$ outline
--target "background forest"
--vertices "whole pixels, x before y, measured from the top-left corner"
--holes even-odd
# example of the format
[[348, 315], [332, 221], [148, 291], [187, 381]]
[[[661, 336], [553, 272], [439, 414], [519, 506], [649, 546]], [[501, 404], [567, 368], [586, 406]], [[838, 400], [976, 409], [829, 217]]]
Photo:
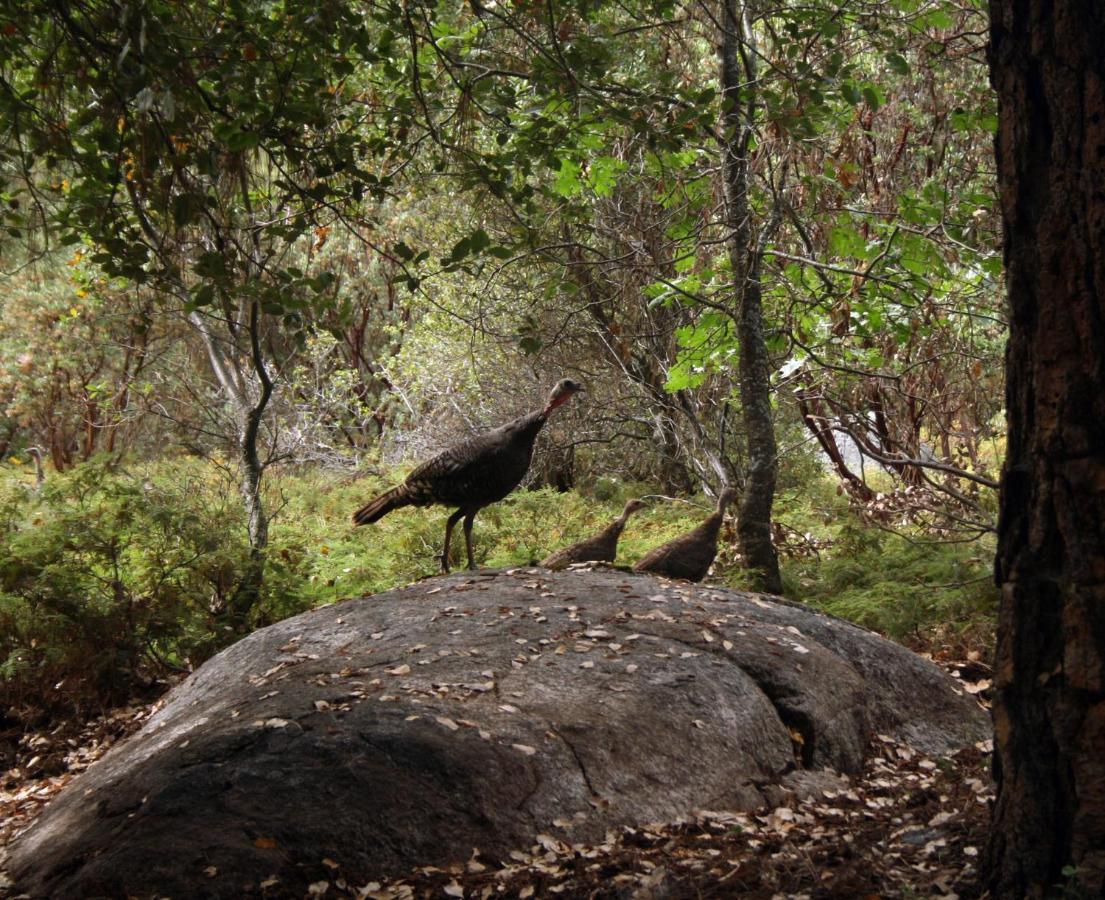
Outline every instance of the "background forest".
[[595, 530], [635, 495], [653, 501], [626, 529], [619, 561], [630, 562], [701, 517], [724, 480], [739, 487], [739, 526], [725, 532], [715, 578], [730, 585], [776, 588], [920, 647], [989, 642], [997, 475], [1004, 447], [1002, 269], [991, 150], [997, 115], [984, 68], [985, 14], [976, 3], [910, 0], [876, 3], [525, 2], [419, 3], [29, 3], [0, 11], [0, 270], [0, 669], [6, 706], [54, 709], [120, 701], [169, 672], [193, 666], [247, 630], [310, 607], [432, 574], [447, 509], [402, 513], [354, 532], [349, 514], [429, 451], [534, 408], [562, 375], [584, 382], [588, 392], [546, 428], [526, 487], [478, 518], [476, 558], [485, 566], [526, 564]]

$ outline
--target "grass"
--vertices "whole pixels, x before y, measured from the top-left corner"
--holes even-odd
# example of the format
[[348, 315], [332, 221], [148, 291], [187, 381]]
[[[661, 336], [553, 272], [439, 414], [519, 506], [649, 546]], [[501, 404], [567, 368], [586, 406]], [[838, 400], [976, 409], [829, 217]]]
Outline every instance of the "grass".
[[[96, 462], [48, 479], [37, 492], [27, 465], [0, 466], [0, 669], [8, 702], [43, 700], [51, 685], [64, 684], [73, 697], [125, 692], [149, 664], [192, 666], [234, 638], [222, 613], [247, 565], [248, 549], [235, 486], [223, 467], [191, 458], [145, 463]], [[826, 477], [818, 475], [779, 497], [777, 512], [783, 535], [781, 562], [787, 596], [864, 625], [920, 649], [959, 644], [977, 648], [990, 640], [997, 595], [988, 577], [993, 548], [982, 543], [938, 544], [921, 534], [892, 534], [861, 521]], [[371, 526], [353, 527], [350, 513], [401, 478], [402, 472], [350, 472], [286, 468], [268, 472], [265, 491], [272, 517], [265, 588], [253, 622], [257, 627], [315, 606], [386, 589], [436, 574], [448, 508], [402, 508]], [[530, 565], [557, 549], [591, 535], [617, 517], [628, 498], [650, 494], [649, 486], [603, 481], [590, 496], [549, 490], [519, 491], [478, 514], [474, 531], [476, 562], [483, 567]], [[620, 541], [618, 564], [629, 566], [652, 548], [697, 524], [714, 504], [702, 496], [689, 502], [658, 499], [632, 517]], [[736, 554], [733, 527], [725, 526], [714, 578], [735, 588], [749, 585]], [[463, 565], [463, 535], [454, 532], [453, 560]]]

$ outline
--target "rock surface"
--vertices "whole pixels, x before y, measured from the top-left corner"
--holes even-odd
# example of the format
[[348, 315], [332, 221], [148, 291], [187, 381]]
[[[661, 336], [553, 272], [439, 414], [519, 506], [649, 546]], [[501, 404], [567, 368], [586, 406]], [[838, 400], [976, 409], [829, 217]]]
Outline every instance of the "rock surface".
[[503, 857], [544, 832], [568, 841], [596, 839], [612, 824], [671, 819], [697, 809], [749, 809], [761, 804], [797, 770], [857, 771], [873, 733], [887, 734], [932, 755], [949, 752], [988, 736], [988, 717], [931, 663], [862, 629], [794, 604], [749, 594], [614, 571], [515, 570], [454, 574], [310, 612], [257, 632], [210, 660], [176, 690], [144, 728], [76, 780], [13, 845], [6, 866], [20, 888], [35, 897], [151, 895], [174, 897], [302, 896], [308, 884], [341, 873], [358, 880], [471, 857]]

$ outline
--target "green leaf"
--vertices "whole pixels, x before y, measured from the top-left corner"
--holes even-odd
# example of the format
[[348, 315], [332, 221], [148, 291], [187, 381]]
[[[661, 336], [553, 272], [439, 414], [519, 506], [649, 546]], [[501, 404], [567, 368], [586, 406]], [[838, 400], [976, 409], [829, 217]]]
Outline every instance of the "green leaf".
[[490, 246], [491, 242], [489, 235], [483, 228], [479, 228], [469, 236], [470, 253], [478, 253]]
[[897, 53], [890, 53], [887, 57], [887, 61], [892, 71], [903, 75], [909, 72], [909, 65], [903, 56]]
[[837, 225], [830, 230], [829, 239], [830, 248], [835, 255], [844, 256], [863, 257], [866, 244], [861, 235], [848, 225]]
[[608, 156], [600, 156], [591, 161], [588, 168], [588, 181], [595, 194], [600, 197], [610, 196], [616, 183], [618, 176], [626, 169], [626, 163], [614, 157]]
[[449, 256], [444, 260], [444, 264], [446, 264], [458, 262], [470, 254], [472, 247], [472, 236], [466, 236], [454, 244]]
[[195, 266], [195, 273], [204, 278], [224, 279], [227, 274], [226, 261], [218, 251], [206, 251], [200, 255]]
[[557, 194], [565, 198], [570, 198], [578, 194], [581, 190], [580, 176], [581, 170], [579, 165], [568, 159], [561, 159], [557, 176], [553, 188]]
[[941, 9], [936, 9], [927, 13], [919, 19], [919, 24], [923, 27], [928, 27], [936, 29], [945, 29], [953, 27], [954, 21], [950, 15], [945, 11]]
[[194, 221], [204, 206], [204, 197], [193, 193], [183, 193], [175, 196], [172, 202], [172, 217], [176, 227], [183, 227]]
[[195, 289], [185, 307], [185, 312], [191, 312], [196, 309], [204, 307], [211, 304], [214, 300], [215, 296], [214, 286], [209, 283], [204, 283]]

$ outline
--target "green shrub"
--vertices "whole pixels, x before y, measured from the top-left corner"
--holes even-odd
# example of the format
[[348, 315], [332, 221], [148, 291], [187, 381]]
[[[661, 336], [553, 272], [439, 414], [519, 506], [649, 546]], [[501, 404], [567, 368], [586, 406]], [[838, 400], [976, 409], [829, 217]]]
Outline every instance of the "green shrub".
[[7, 527], [0, 531], [0, 673], [6, 702], [50, 706], [125, 701], [152, 673], [167, 667], [184, 668], [203, 660], [232, 637], [220, 617], [249, 557], [236, 498], [223, 492], [209, 470], [188, 464], [161, 465], [155, 475], [143, 476], [98, 460], [48, 479], [39, 495], [24, 490], [21, 498], [0, 504]]
[[[197, 460], [164, 460], [144, 466], [111, 464], [101, 460], [49, 478], [36, 494], [23, 474], [0, 479], [0, 702], [52, 706], [122, 701], [161, 669], [192, 667], [239, 635], [226, 622], [226, 609], [250, 562], [242, 511], [231, 471]], [[991, 624], [996, 595], [987, 578], [992, 548], [975, 544], [937, 545], [880, 531], [855, 517], [829, 480], [822, 477], [780, 495], [777, 516], [795, 542], [781, 558], [787, 595], [903, 640], [930, 645], [935, 630], [960, 631]], [[266, 502], [273, 515], [264, 581], [251, 624], [258, 627], [312, 607], [382, 590], [436, 574], [448, 507], [406, 508], [364, 528], [351, 525], [350, 513], [403, 474], [353, 476], [319, 469], [273, 469], [266, 476]], [[593, 534], [619, 514], [627, 497], [648, 494], [647, 486], [605, 480], [601, 500], [548, 489], [518, 492], [480, 512], [475, 524], [475, 556], [479, 566], [527, 566], [559, 548]], [[714, 504], [704, 497], [687, 502], [657, 500], [632, 518], [620, 541], [617, 564], [628, 566], [656, 546], [698, 524]], [[747, 587], [731, 528], [726, 527], [716, 567], [718, 579], [735, 587]], [[453, 565], [465, 564], [463, 532], [454, 530]]]
[[935, 643], [946, 643], [973, 631], [986, 640], [996, 614], [997, 592], [991, 577], [992, 543], [983, 540], [967, 543], [943, 543], [921, 533], [893, 533], [865, 524], [849, 512], [842, 514], [830, 547], [817, 559], [789, 560], [783, 565], [790, 596], [904, 642], [926, 648]]

